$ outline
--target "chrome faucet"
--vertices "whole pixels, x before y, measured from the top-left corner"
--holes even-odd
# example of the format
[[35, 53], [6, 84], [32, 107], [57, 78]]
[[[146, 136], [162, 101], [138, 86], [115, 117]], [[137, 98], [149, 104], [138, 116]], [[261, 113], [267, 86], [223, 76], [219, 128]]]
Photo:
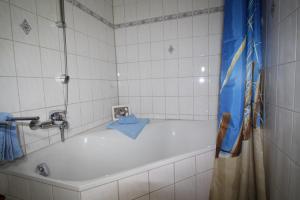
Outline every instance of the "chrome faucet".
[[37, 121], [32, 121], [29, 125], [32, 130], [41, 129], [46, 129], [58, 127], [60, 129], [61, 137], [61, 141], [64, 142], [65, 140], [65, 129], [68, 129], [68, 122], [66, 118], [66, 111], [64, 110], [58, 110], [56, 111], [51, 111], [49, 116], [49, 120], [43, 122]]

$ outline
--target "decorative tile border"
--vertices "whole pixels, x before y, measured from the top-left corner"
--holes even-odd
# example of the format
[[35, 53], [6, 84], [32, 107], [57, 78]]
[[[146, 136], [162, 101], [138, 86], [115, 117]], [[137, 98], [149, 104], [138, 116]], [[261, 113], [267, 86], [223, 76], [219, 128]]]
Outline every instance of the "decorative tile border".
[[126, 23], [119, 24], [115, 24], [114, 27], [115, 29], [128, 27], [146, 24], [160, 22], [169, 20], [178, 19], [194, 16], [199, 15], [211, 13], [220, 12], [224, 10], [224, 7], [222, 6], [218, 7], [215, 7], [206, 9], [191, 11], [174, 14], [156, 17], [140, 20], [135, 21]]
[[112, 28], [114, 28], [114, 24], [110, 22], [98, 14], [91, 10], [86, 6], [77, 0], [65, 0], [65, 1], [70, 3], [72, 4], [81, 10], [94, 17], [105, 24]]
[[114, 29], [122, 28], [140, 25], [153, 23], [182, 18], [188, 17], [205, 14], [218, 12], [222, 12], [225, 8], [223, 6], [210, 8], [192, 11], [185, 12], [168, 15], [156, 17], [140, 20], [125, 23], [119, 24], [114, 24], [110, 22], [98, 14], [91, 10], [83, 4], [81, 3], [77, 0], [64, 0], [72, 4], [81, 10], [94, 17], [105, 24]]

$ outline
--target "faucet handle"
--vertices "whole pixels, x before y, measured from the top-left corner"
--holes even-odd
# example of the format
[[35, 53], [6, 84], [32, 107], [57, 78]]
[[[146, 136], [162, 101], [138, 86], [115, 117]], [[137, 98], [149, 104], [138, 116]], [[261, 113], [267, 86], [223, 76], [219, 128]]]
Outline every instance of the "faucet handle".
[[51, 111], [50, 114], [49, 118], [53, 121], [65, 121], [66, 119], [66, 111], [64, 110], [54, 110], [56, 111]]

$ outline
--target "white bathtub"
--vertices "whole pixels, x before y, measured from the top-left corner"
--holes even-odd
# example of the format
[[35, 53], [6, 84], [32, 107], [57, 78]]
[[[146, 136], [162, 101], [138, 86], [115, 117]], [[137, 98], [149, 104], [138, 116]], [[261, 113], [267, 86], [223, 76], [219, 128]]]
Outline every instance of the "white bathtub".
[[[216, 121], [193, 121], [172, 120], [168, 121], [152, 121], [143, 131], [135, 141], [114, 130], [107, 130], [103, 127], [99, 127], [67, 140], [63, 143], [59, 143], [29, 155], [25, 158], [6, 166], [0, 168], [0, 193], [5, 194], [12, 199], [33, 200], [53, 199], [58, 200], [104, 200], [159, 199], [188, 199], [207, 199], [214, 154], [216, 130]], [[43, 177], [35, 173], [36, 165], [46, 162], [50, 169], [50, 177]]]

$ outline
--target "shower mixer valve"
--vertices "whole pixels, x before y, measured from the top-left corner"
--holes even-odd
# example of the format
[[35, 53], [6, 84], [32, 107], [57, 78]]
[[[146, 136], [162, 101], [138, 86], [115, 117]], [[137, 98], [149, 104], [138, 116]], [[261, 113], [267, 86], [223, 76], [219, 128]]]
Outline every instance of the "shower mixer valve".
[[56, 111], [51, 111], [49, 116], [49, 120], [43, 122], [37, 121], [31, 121], [33, 122], [29, 125], [32, 130], [42, 129], [46, 129], [58, 127], [60, 129], [61, 137], [61, 141], [64, 142], [65, 140], [65, 129], [68, 129], [69, 126], [68, 123], [66, 116], [66, 111], [64, 110], [58, 110]]

